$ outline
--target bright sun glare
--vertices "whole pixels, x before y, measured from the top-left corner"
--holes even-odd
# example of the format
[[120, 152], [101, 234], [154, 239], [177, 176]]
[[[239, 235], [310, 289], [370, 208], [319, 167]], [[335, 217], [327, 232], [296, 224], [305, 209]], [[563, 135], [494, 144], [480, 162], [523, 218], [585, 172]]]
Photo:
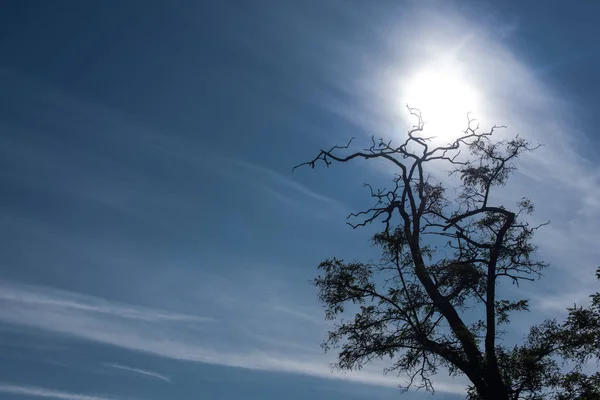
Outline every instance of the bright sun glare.
[[426, 131], [440, 140], [447, 141], [465, 129], [467, 124], [467, 113], [472, 112], [475, 116], [478, 106], [478, 94], [465, 77], [457, 71], [450, 68], [440, 68], [438, 69], [427, 69], [419, 71], [406, 81], [403, 99], [403, 103], [421, 110], [425, 122]]

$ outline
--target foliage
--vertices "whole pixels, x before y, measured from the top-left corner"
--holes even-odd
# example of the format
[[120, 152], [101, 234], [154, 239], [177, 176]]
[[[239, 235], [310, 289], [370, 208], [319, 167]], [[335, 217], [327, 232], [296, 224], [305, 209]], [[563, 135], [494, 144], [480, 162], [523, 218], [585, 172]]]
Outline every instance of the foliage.
[[[598, 296], [590, 309], [572, 309], [568, 320], [563, 325], [551, 320], [533, 328], [523, 343], [510, 348], [502, 343], [499, 325], [508, 323], [511, 313], [528, 310], [527, 299], [501, 298], [496, 289], [504, 280], [516, 284], [537, 279], [546, 265], [535, 257], [536, 247], [530, 242], [538, 226], [532, 226], [522, 218], [535, 209], [527, 198], [520, 199], [512, 209], [492, 202], [492, 189], [503, 186], [516, 168], [515, 161], [524, 153], [534, 150], [530, 143], [520, 137], [494, 141], [493, 136], [500, 126], [482, 133], [470, 118], [467, 129], [448, 145], [434, 147], [432, 138], [423, 137], [424, 124], [419, 111], [408, 108], [417, 121], [400, 145], [372, 138], [370, 148], [346, 154], [351, 144], [320, 151], [314, 159], [299, 165], [313, 168], [318, 164], [346, 163], [356, 159], [379, 159], [391, 165], [396, 171], [390, 189], [376, 189], [365, 183], [375, 201], [373, 208], [349, 215], [349, 224], [355, 229], [379, 220], [384, 228], [373, 236], [373, 244], [381, 249], [381, 259], [375, 262], [349, 262], [336, 258], [325, 260], [319, 266], [320, 274], [315, 280], [328, 319], [338, 321], [323, 345], [326, 350], [339, 349], [337, 367], [343, 370], [358, 369], [375, 359], [390, 359], [387, 371], [408, 375], [404, 388], [416, 387], [434, 391], [432, 378], [443, 366], [453, 375], [466, 375], [472, 384], [469, 393], [470, 399], [540, 399], [554, 392], [556, 399], [584, 398], [600, 378], [598, 374], [587, 377], [577, 367], [569, 374], [562, 374], [556, 355], [577, 361], [579, 365], [598, 353]], [[448, 195], [449, 190], [432, 176], [443, 165], [451, 175], [458, 177], [461, 183], [456, 196]], [[353, 319], [340, 319], [346, 309], [357, 310]], [[581, 397], [559, 397], [579, 392]]]

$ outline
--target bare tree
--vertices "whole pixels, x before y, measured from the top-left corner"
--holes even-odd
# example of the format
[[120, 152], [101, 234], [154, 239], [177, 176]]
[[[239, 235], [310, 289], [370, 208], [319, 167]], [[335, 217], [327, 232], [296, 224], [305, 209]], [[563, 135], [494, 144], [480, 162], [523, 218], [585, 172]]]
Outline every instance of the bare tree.
[[[500, 325], [508, 322], [510, 313], [528, 309], [528, 300], [501, 298], [496, 287], [504, 281], [515, 284], [536, 279], [547, 264], [533, 257], [537, 248], [530, 242], [538, 226], [531, 226], [521, 218], [535, 208], [527, 198], [518, 199], [513, 209], [491, 202], [492, 189], [503, 186], [515, 168], [515, 162], [519, 156], [537, 148], [518, 136], [509, 140], [494, 140], [498, 125], [483, 133], [470, 117], [466, 130], [446, 145], [434, 146], [432, 138], [424, 136], [424, 124], [419, 110], [408, 108], [416, 123], [399, 144], [372, 137], [370, 148], [351, 153], [350, 144], [320, 151], [315, 158], [296, 167], [346, 163], [359, 159], [384, 161], [396, 170], [390, 189], [376, 189], [366, 184], [375, 202], [373, 208], [349, 215], [349, 223], [354, 229], [378, 221], [383, 222], [383, 229], [373, 236], [373, 243], [381, 249], [382, 257], [376, 262], [348, 262], [335, 258], [322, 262], [319, 267], [322, 272], [315, 280], [328, 319], [336, 319], [352, 304], [357, 311], [353, 319], [338, 321], [323, 345], [325, 349], [339, 348], [337, 367], [346, 370], [360, 368], [374, 359], [391, 359], [388, 370], [409, 376], [404, 388], [417, 387], [433, 391], [432, 377], [444, 366], [452, 376], [463, 374], [471, 381], [471, 398], [490, 399], [536, 398], [543, 385], [539, 374], [527, 374], [545, 363], [556, 348], [540, 350], [548, 340], [532, 335], [530, 345], [509, 349], [502, 344]], [[440, 172], [442, 166], [462, 182], [454, 196], [431, 173]]]

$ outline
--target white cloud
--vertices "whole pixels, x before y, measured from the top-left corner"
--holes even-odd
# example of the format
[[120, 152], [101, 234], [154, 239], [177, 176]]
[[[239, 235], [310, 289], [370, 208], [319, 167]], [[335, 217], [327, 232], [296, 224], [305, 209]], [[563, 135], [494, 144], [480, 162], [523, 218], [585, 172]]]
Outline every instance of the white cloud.
[[39, 306], [51, 309], [71, 309], [75, 311], [82, 312], [105, 314], [110, 316], [151, 322], [155, 321], [198, 322], [211, 322], [215, 319], [196, 316], [121, 304], [94, 297], [82, 295], [76, 293], [45, 288], [40, 292], [40, 288], [13, 282], [0, 282], [0, 301], [6, 301], [12, 303], [19, 303], [25, 306]]
[[8, 394], [52, 399], [61, 400], [115, 400], [115, 398], [96, 395], [90, 395], [67, 392], [45, 388], [32, 386], [24, 386], [0, 382], [0, 392]]
[[148, 370], [137, 368], [127, 366], [116, 363], [104, 363], [105, 366], [116, 369], [120, 370], [134, 373], [164, 381], [172, 384], [171, 378], [156, 372]]
[[[509, 127], [497, 133], [503, 136], [519, 135], [544, 146], [533, 153], [524, 155], [518, 163], [519, 171], [506, 188], [499, 188], [499, 200], [510, 206], [522, 196], [530, 197], [536, 205], [535, 222], [553, 221], [551, 225], [538, 231], [536, 241], [540, 246], [539, 256], [553, 265], [546, 272], [544, 281], [554, 281], [562, 274], [561, 299], [557, 298], [554, 290], [537, 294], [547, 298], [545, 308], [560, 309], [559, 301], [567, 301], [563, 307], [571, 306], [568, 301], [582, 293], [589, 294], [598, 288], [593, 274], [600, 252], [594, 241], [597, 236], [596, 221], [600, 220], [600, 166], [581, 153], [587, 140], [578, 121], [576, 104], [534, 72], [533, 68], [522, 61], [503, 40], [506, 32], [490, 30], [489, 25], [507, 27], [508, 31], [519, 30], [515, 21], [503, 21], [496, 16], [466, 14], [464, 6], [459, 12], [453, 3], [432, 1], [412, 6], [402, 5], [403, 13], [386, 10], [390, 17], [380, 17], [377, 36], [374, 40], [379, 46], [352, 47], [347, 55], [355, 61], [347, 71], [331, 78], [331, 83], [346, 95], [324, 100], [322, 105], [369, 135], [388, 137], [405, 135], [406, 113], [398, 100], [406, 89], [404, 82], [416, 71], [427, 68], [441, 60], [456, 63], [481, 94], [482, 101], [474, 115], [482, 124], [482, 129], [497, 124]], [[540, 291], [546, 284], [523, 285], [526, 290]], [[368, 142], [366, 138], [359, 138], [357, 145]], [[346, 43], [334, 43], [336, 47], [348, 47]], [[328, 137], [322, 146], [331, 145]]]
[[[144, 320], [137, 318], [138, 314], [125, 312], [135, 306], [100, 300], [91, 296], [49, 289], [38, 286], [1, 282], [0, 289], [12, 295], [0, 298], [0, 321], [72, 337], [177, 360], [206, 363], [257, 370], [294, 373], [329, 379], [343, 379], [370, 384], [394, 387], [400, 382], [395, 376], [383, 376], [381, 372], [383, 368], [373, 367], [362, 371], [345, 373], [332, 373], [329, 366], [330, 359], [317, 352], [307, 352], [299, 346], [278, 346], [278, 333], [272, 333], [273, 344], [270, 340], [255, 340], [247, 346], [244, 336], [257, 333], [241, 329], [234, 329], [223, 324], [207, 324], [196, 322], [204, 327], [204, 331], [190, 331], [185, 328], [191, 324], [188, 320], [148, 318]], [[89, 312], [85, 307], [73, 306], [74, 299], [93, 305], [101, 301], [112, 313]], [[464, 392], [464, 385], [459, 381], [446, 382], [440, 378], [438, 390], [459, 393]], [[149, 371], [111, 363], [111, 367], [138, 373], [165, 380], [169, 378]], [[292, 317], [306, 319], [305, 313], [295, 314], [289, 307], [282, 305], [280, 312]], [[271, 319], [272, 314], [267, 312], [258, 323], [265, 325], [274, 331]], [[215, 336], [231, 337], [230, 342], [241, 343], [239, 347], [232, 347], [230, 343], [213, 340]], [[151, 309], [143, 309], [147, 315], [162, 314]], [[44, 298], [44, 301], [21, 301], [32, 298]], [[251, 320], [259, 314], [245, 316]], [[242, 329], [245, 321], [238, 321]], [[314, 348], [318, 350], [318, 343], [314, 343]]]

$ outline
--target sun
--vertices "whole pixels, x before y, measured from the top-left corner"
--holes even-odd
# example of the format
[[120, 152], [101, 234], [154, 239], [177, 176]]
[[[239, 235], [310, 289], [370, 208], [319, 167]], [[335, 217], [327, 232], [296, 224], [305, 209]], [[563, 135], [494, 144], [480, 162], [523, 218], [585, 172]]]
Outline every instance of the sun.
[[410, 106], [421, 110], [425, 124], [426, 132], [440, 140], [447, 141], [456, 136], [467, 128], [467, 114], [472, 112], [476, 115], [480, 101], [478, 93], [470, 83], [467, 77], [458, 68], [450, 66], [439, 66], [417, 71], [404, 82], [402, 102]]

